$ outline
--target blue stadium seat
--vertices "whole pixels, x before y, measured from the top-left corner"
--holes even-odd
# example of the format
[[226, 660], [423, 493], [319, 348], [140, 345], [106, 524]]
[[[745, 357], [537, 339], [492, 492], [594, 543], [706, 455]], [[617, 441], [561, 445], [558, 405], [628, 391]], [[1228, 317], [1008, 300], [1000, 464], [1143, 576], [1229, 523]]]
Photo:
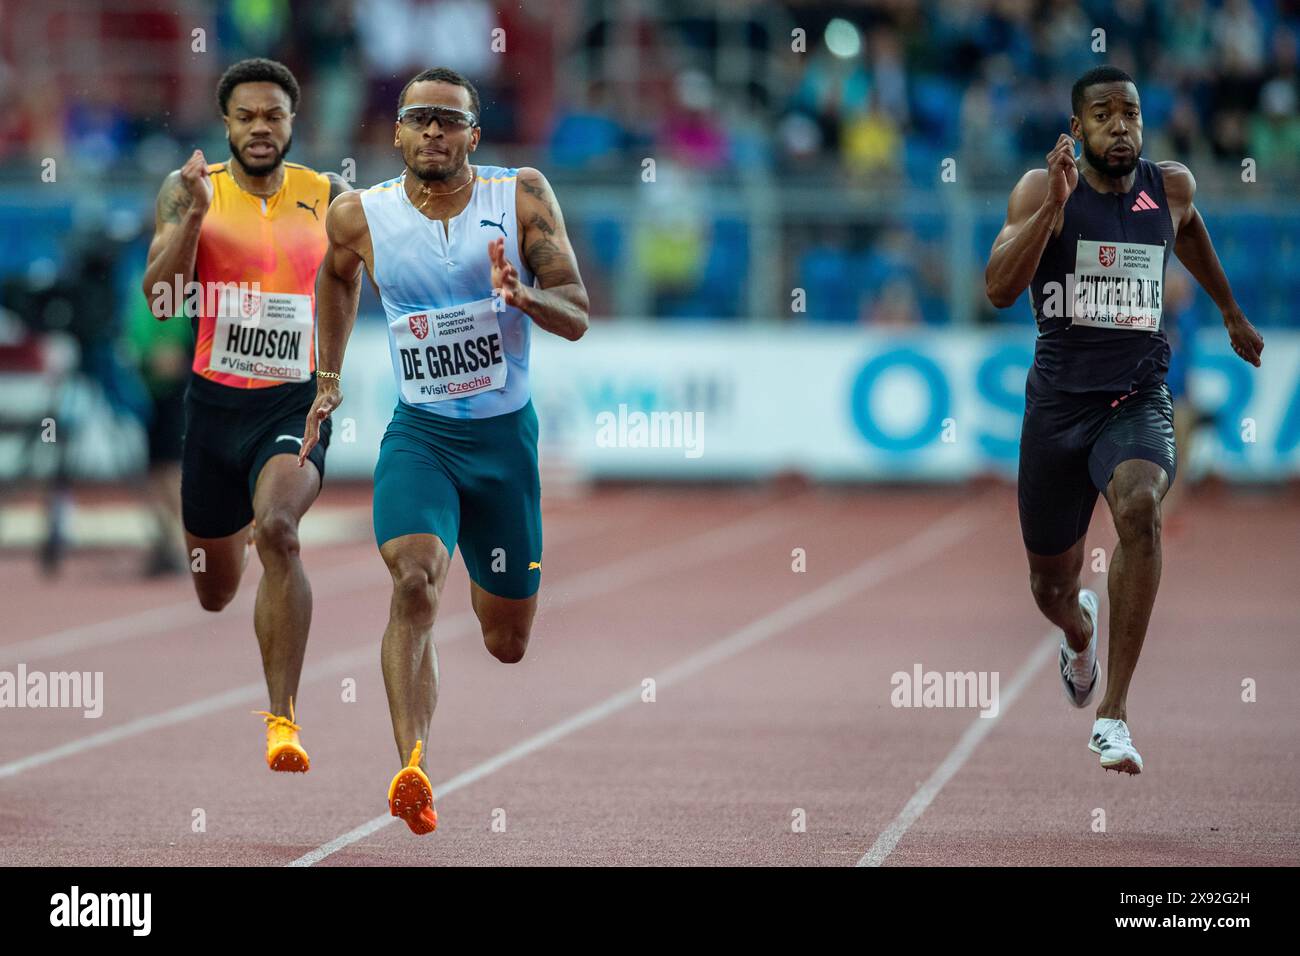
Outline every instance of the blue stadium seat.
[[917, 129], [933, 147], [950, 153], [955, 149], [959, 124], [954, 121], [954, 115], [960, 104], [961, 90], [946, 78], [932, 75], [921, 75], [913, 81], [910, 90], [913, 121]]
[[807, 296], [807, 318], [812, 321], [834, 323], [853, 323], [857, 317], [858, 288], [852, 275], [853, 267], [851, 257], [844, 249], [816, 245], [800, 255], [797, 273]]
[[907, 218], [908, 225], [919, 240], [925, 243], [938, 243], [946, 240], [949, 220], [946, 216], [938, 212], [925, 211], [911, 214]]
[[62, 245], [64, 237], [72, 226], [73, 212], [70, 204], [65, 206], [24, 206], [17, 200], [11, 206], [6, 198], [0, 197], [0, 272], [11, 274], [24, 268], [33, 260], [48, 258], [57, 262], [63, 259]]
[[947, 301], [941, 296], [922, 293], [919, 297], [919, 303], [922, 319], [927, 325], [938, 326], [949, 324], [950, 318]]
[[623, 253], [623, 242], [624, 234], [622, 220], [611, 218], [596, 217], [585, 221], [589, 231], [591, 251], [600, 267], [606, 271], [614, 271]]
[[930, 188], [935, 187], [940, 184], [941, 165], [943, 160], [952, 155], [953, 150], [914, 139], [907, 139], [904, 148], [904, 167], [908, 182], [916, 186]]
[[732, 219], [720, 219], [714, 222], [712, 240], [699, 291], [712, 316], [722, 318], [740, 318], [744, 304], [744, 284], [748, 276], [749, 262], [748, 227], [744, 221]]

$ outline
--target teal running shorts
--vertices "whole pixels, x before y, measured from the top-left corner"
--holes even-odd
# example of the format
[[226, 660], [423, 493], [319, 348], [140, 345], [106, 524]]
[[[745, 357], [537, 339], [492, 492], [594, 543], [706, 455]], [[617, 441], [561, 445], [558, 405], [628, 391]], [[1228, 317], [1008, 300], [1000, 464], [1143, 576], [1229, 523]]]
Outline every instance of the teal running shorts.
[[453, 419], [420, 411], [399, 402], [382, 441], [374, 474], [373, 523], [378, 546], [404, 534], [437, 534], [451, 556], [459, 543], [470, 578], [489, 594], [512, 599], [529, 598], [540, 586], [542, 536], [537, 446], [538, 422], [531, 400], [516, 412], [481, 419]]

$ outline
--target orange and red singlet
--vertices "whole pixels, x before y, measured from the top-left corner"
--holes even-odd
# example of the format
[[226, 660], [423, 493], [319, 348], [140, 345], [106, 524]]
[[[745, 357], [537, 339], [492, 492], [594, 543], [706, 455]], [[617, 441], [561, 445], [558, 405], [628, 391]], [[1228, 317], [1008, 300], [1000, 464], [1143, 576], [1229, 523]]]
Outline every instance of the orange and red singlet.
[[314, 289], [317, 272], [327, 248], [325, 217], [331, 195], [328, 177], [299, 164], [285, 163], [282, 188], [264, 199], [242, 190], [235, 182], [227, 162], [209, 166], [214, 195], [201, 229], [194, 275], [202, 290], [196, 322], [193, 372], [206, 380], [237, 389], [254, 389], [308, 380], [315, 369], [314, 321], [315, 315]]

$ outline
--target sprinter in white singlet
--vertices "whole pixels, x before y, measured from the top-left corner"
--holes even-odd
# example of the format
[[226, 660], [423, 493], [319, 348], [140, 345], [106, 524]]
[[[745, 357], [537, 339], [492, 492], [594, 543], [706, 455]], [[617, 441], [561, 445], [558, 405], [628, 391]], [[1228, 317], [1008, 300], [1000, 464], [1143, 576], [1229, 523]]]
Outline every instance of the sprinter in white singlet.
[[588, 329], [588, 299], [555, 195], [538, 170], [470, 165], [468, 158], [480, 143], [479, 96], [470, 82], [450, 69], [425, 70], [408, 82], [399, 99], [395, 139], [406, 166], [402, 175], [366, 190], [347, 192], [330, 206], [325, 223], [329, 244], [318, 282], [318, 395], [308, 419], [300, 458], [308, 456], [322, 424], [343, 400], [339, 375], [356, 312], [363, 265], [383, 301], [399, 401], [380, 448], [375, 474], [373, 515], [377, 544], [394, 582], [381, 658], [401, 769], [389, 785], [389, 810], [419, 835], [437, 827], [431, 787], [424, 769], [424, 747], [438, 694], [438, 669], [432, 629], [452, 554], [458, 543], [471, 579], [471, 598], [488, 650], [503, 663], [518, 662], [525, 652], [536, 607], [541, 568], [540, 486], [537, 467], [537, 421], [530, 398], [528, 360], [532, 325], [574, 341]]

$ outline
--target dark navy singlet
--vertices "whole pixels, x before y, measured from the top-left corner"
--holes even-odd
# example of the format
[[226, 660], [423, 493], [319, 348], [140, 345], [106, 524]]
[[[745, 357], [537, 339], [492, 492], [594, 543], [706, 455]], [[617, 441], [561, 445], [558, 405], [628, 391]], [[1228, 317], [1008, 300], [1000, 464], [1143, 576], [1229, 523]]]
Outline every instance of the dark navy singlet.
[[1165, 193], [1162, 173], [1157, 164], [1141, 159], [1129, 193], [1098, 193], [1080, 172], [1078, 184], [1065, 206], [1062, 235], [1049, 239], [1031, 284], [1031, 302], [1038, 328], [1033, 368], [1040, 383], [1065, 392], [1129, 392], [1163, 382], [1169, 366], [1171, 348], [1163, 324], [1164, 276], [1176, 235]]

